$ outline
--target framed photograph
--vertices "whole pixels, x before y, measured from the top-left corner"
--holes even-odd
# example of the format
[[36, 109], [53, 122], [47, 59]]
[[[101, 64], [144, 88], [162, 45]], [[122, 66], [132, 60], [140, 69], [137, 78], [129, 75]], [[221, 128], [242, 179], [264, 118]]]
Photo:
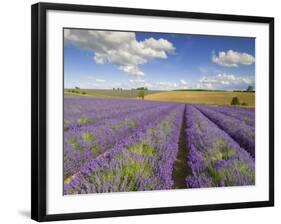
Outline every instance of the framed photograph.
[[32, 6], [32, 209], [31, 215], [34, 220], [45, 221], [138, 215], [243, 208], [274, 206], [274, 18], [143, 9], [45, 3], [39, 3]]

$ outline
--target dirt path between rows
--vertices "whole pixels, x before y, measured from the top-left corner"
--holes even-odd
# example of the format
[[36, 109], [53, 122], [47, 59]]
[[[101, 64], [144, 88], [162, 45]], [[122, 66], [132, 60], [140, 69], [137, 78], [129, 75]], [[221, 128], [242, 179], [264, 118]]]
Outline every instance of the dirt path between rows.
[[188, 167], [186, 157], [187, 151], [186, 142], [186, 138], [185, 134], [186, 124], [185, 109], [183, 114], [183, 118], [180, 135], [178, 145], [179, 143], [179, 146], [177, 158], [174, 165], [173, 171], [173, 175], [172, 175], [174, 183], [174, 188], [177, 189], [183, 189], [187, 188], [186, 184], [185, 179], [190, 173], [190, 171]]

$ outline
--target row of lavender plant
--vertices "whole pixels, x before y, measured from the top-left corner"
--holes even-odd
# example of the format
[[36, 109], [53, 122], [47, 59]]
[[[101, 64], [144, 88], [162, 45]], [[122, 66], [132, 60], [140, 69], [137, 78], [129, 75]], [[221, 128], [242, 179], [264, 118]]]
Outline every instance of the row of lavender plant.
[[255, 166], [254, 161], [250, 154], [242, 148], [227, 134], [200, 112], [198, 109], [191, 105], [187, 105], [186, 110], [186, 138], [188, 151], [187, 156], [187, 163], [191, 170], [191, 174], [187, 176], [186, 181], [187, 187], [194, 188], [207, 187], [230, 186], [253, 185], [255, 182]]
[[[122, 99], [100, 98], [88, 97], [74, 96], [64, 95], [64, 109], [65, 109], [64, 113], [65, 115], [74, 114], [82, 114], [89, 111], [103, 112], [112, 109], [128, 107], [132, 108], [136, 106], [136, 102], [132, 99], [130, 104], [130, 99]], [[118, 102], [118, 104], [115, 103]]]
[[141, 129], [126, 137], [108, 151], [97, 158], [89, 161], [82, 166], [79, 172], [64, 184], [64, 194], [78, 194], [85, 193], [108, 192], [132, 191], [166, 189], [171, 189], [173, 185], [172, 176], [173, 165], [176, 159], [178, 147], [178, 141], [180, 128], [182, 121], [182, 116], [184, 109], [184, 105], [174, 105], [175, 108], [167, 114], [159, 113], [158, 118], [149, 124], [143, 125]]
[[142, 101], [130, 99], [121, 99], [101, 98], [87, 97], [75, 96], [71, 96], [65, 95], [64, 98], [64, 113], [65, 115], [74, 114], [78, 114], [83, 115], [84, 113], [94, 111], [98, 113], [108, 112], [112, 109], [118, 109], [126, 108], [130, 110], [135, 108], [139, 106], [142, 107], [143, 104], [147, 105], [164, 104], [163, 102], [147, 101]]
[[224, 114], [235, 118], [243, 122], [248, 125], [253, 126], [255, 126], [255, 110], [251, 108], [243, 108], [239, 107], [221, 106], [213, 106], [212, 109], [216, 111], [220, 112]]
[[224, 114], [213, 110], [212, 107], [204, 105], [196, 105], [196, 108], [200, 110], [203, 114], [216, 124], [220, 128], [226, 132], [246, 150], [251, 154], [251, 156], [255, 157], [255, 127], [247, 125], [239, 120], [230, 116]]
[[109, 119], [103, 122], [103, 124], [99, 125], [82, 126], [82, 127], [69, 130], [64, 132], [64, 179], [76, 173], [85, 162], [100, 155], [112, 147], [120, 141], [125, 138], [133, 132], [137, 131], [145, 125], [150, 123], [155, 120], [159, 120], [159, 114], [163, 114], [163, 116], [169, 114], [172, 109], [174, 104], [166, 104], [165, 106], [153, 108], [154, 109], [145, 110], [135, 113], [133, 112], [125, 117], [118, 117], [113, 119]]
[[64, 130], [87, 125], [96, 125], [100, 123], [105, 119], [115, 118], [116, 117], [125, 116], [129, 113], [141, 111], [146, 110], [160, 106], [163, 106], [163, 103], [159, 102], [144, 102], [129, 100], [121, 100], [103, 99], [89, 98], [78, 100], [78, 97], [65, 97], [64, 107]]

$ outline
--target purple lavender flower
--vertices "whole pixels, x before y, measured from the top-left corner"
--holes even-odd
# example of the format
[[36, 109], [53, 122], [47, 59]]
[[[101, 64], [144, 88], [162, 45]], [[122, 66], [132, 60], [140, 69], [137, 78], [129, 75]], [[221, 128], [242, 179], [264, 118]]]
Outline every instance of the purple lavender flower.
[[186, 110], [186, 118], [187, 122], [186, 137], [188, 151], [187, 156], [187, 163], [191, 170], [191, 174], [187, 176], [186, 181], [187, 187], [193, 188], [204, 187], [236, 186], [247, 185], [253, 185], [255, 182], [255, 170], [254, 161], [248, 152], [244, 149], [225, 132], [203, 114], [198, 108], [205, 112], [211, 113], [209, 109], [210, 106], [197, 106], [187, 105]]

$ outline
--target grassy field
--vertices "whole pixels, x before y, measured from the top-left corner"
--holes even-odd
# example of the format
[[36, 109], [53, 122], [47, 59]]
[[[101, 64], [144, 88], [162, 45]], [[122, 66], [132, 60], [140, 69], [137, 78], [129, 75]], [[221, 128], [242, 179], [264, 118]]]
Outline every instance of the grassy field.
[[242, 92], [212, 91], [164, 91], [166, 92], [162, 92], [150, 94], [145, 96], [145, 100], [165, 101], [170, 102], [175, 102], [192, 103], [199, 104], [222, 105], [230, 105], [230, 103], [233, 97], [238, 97], [240, 103], [245, 103], [250, 107], [254, 107], [255, 105], [255, 93]]
[[[137, 98], [138, 96], [138, 90], [117, 90], [99, 89], [81, 89], [75, 90], [79, 92], [80, 93], [72, 93], [70, 89], [66, 89], [64, 90], [65, 94], [73, 94], [78, 95], [91, 96], [101, 98]], [[160, 91], [148, 90], [144, 92], [148, 95], [156, 93], [157, 93]]]
[[[239, 92], [217, 91], [160, 91], [148, 90], [145, 94], [144, 100], [164, 101], [169, 102], [193, 103], [198, 104], [223, 105], [229, 105], [233, 97], [238, 97], [240, 103], [246, 103], [250, 107], [255, 107], [255, 93], [251, 92]], [[89, 89], [78, 89], [76, 93], [70, 92], [70, 89], [65, 89], [65, 94], [78, 95], [89, 97], [108, 98], [129, 98], [134, 99], [138, 98], [138, 90], [111, 90]]]

